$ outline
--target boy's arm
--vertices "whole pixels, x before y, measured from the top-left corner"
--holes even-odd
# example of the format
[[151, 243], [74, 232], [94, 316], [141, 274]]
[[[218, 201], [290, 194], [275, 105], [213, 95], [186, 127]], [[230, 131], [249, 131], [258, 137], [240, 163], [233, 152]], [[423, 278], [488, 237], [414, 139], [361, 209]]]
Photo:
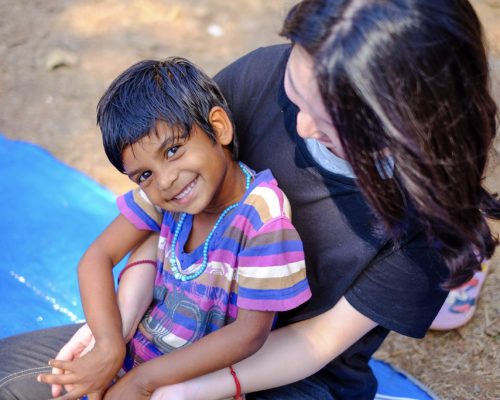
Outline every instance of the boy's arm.
[[106, 394], [105, 400], [116, 400], [124, 398], [132, 393], [138, 398], [147, 398], [155, 389], [164, 385], [180, 382], [226, 367], [244, 359], [256, 352], [264, 343], [270, 332], [274, 318], [274, 312], [260, 311], [252, 311], [240, 309], [236, 321], [202, 338], [194, 343], [140, 365], [129, 372], [114, 385]]
[[149, 231], [141, 231], [136, 228], [123, 216], [119, 215], [91, 245], [82, 258], [78, 267], [78, 273], [81, 297], [86, 318], [96, 342], [94, 348], [82, 358], [70, 361], [51, 360], [51, 366], [65, 370], [65, 375], [40, 375], [37, 380], [51, 384], [74, 384], [72, 391], [60, 398], [65, 400], [77, 398], [83, 395], [101, 390], [107, 387], [120, 368], [125, 354], [125, 345], [123, 340], [121, 319], [116, 298], [112, 268], [133, 248], [147, 237]]
[[[125, 268], [120, 275], [117, 297], [121, 316], [124, 341], [128, 342], [134, 334], [141, 319], [151, 302], [153, 293], [154, 280], [156, 272], [155, 264], [159, 235], [152, 232], [148, 238], [133, 251], [128, 260], [127, 267], [133, 263], [139, 263], [139, 264], [129, 268]], [[66, 360], [70, 361], [81, 357], [90, 351], [94, 346], [95, 342], [88, 324], [84, 324], [61, 349], [55, 358], [58, 360]], [[52, 390], [53, 397], [58, 397], [62, 391], [61, 385], [53, 385]], [[65, 371], [55, 368], [52, 371], [53, 374], [61, 374]], [[72, 391], [72, 386], [68, 385], [65, 390]], [[148, 262], [141, 263], [144, 260]]]

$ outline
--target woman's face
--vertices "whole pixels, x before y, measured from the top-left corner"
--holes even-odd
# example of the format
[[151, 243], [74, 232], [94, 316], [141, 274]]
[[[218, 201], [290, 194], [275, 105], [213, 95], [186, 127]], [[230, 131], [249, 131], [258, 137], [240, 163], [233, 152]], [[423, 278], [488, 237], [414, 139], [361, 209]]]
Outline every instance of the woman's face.
[[299, 112], [297, 116], [296, 127], [298, 134], [303, 138], [314, 138], [324, 145], [333, 153], [338, 157], [345, 158], [345, 153], [339, 139], [338, 134], [324, 105], [319, 90], [318, 83], [314, 75], [313, 66], [313, 60], [302, 47], [298, 45], [294, 45], [286, 67], [285, 76], [285, 91], [289, 99], [299, 108]]

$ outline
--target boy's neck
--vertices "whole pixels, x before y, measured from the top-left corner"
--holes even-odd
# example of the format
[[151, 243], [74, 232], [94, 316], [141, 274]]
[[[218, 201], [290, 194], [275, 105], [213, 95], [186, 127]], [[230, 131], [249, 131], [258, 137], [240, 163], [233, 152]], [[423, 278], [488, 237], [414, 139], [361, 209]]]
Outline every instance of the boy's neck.
[[228, 162], [226, 172], [219, 188], [216, 194], [216, 198], [212, 204], [200, 213], [203, 214], [220, 215], [226, 208], [240, 201], [246, 191], [246, 177], [239, 165], [239, 163], [231, 159]]
[[193, 221], [191, 231], [184, 247], [185, 252], [191, 252], [199, 246], [203, 244], [216, 223], [221, 213], [228, 207], [240, 201], [246, 192], [246, 176], [237, 162], [231, 161], [221, 186], [221, 191], [228, 190], [228, 195], [224, 197], [224, 201], [221, 201], [221, 204], [209, 209], [204, 210], [200, 213], [193, 216]]

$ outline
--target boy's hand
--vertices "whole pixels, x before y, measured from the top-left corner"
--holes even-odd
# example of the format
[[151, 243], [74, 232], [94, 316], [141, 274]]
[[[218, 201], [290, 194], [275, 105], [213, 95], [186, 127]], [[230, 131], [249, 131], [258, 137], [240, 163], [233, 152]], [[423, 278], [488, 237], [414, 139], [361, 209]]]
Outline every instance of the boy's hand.
[[104, 397], [104, 400], [121, 400], [125, 399], [144, 400], [148, 400], [151, 398], [152, 392], [146, 388], [144, 383], [141, 380], [141, 373], [140, 375], [141, 366], [137, 366], [122, 377], [107, 391]]
[[76, 399], [87, 394], [94, 393], [100, 399], [99, 393], [107, 388], [114, 378], [122, 365], [125, 353], [125, 347], [122, 341], [120, 344], [115, 342], [110, 344], [100, 344], [98, 342], [92, 350], [82, 357], [71, 360], [50, 360], [49, 365], [60, 370], [64, 370], [64, 374], [43, 374], [38, 376], [38, 381], [44, 383], [68, 386], [72, 385], [69, 392], [57, 399], [60, 400], [69, 400]]

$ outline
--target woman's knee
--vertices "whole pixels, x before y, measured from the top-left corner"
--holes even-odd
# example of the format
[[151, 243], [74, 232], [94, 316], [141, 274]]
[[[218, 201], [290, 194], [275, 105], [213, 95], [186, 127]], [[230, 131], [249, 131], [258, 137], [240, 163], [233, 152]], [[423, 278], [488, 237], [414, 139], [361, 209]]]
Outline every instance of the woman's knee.
[[31, 332], [7, 338], [0, 340], [0, 399], [5, 400], [15, 399], [24, 400], [47, 398], [51, 397], [50, 386], [36, 382], [36, 377], [39, 373], [50, 371], [48, 361], [56, 356], [61, 347], [66, 343], [81, 325], [75, 324]]

